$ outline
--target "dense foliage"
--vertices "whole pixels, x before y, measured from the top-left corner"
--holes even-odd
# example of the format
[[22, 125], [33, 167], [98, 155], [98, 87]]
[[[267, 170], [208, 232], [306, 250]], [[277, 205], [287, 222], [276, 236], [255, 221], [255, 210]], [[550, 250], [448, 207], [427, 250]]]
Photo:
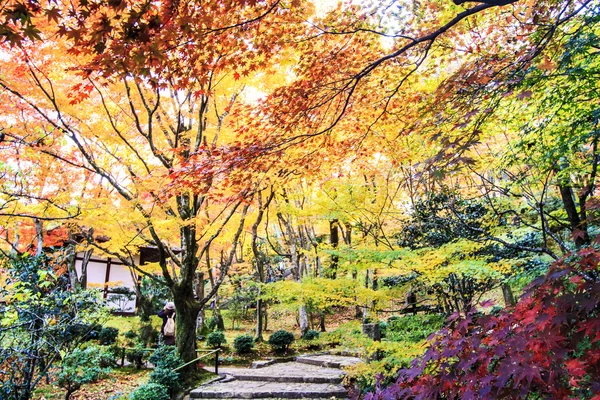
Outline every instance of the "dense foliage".
[[85, 384], [95, 382], [109, 373], [110, 369], [102, 366], [102, 360], [105, 350], [92, 346], [82, 350], [77, 348], [63, 358], [61, 362], [60, 371], [57, 378], [57, 384], [66, 390], [65, 396], [65, 400], [69, 400], [72, 394], [81, 388]]
[[240, 354], [249, 353], [252, 349], [254, 346], [254, 338], [250, 335], [240, 335], [235, 338], [233, 344], [236, 353]]
[[[44, 379], [51, 376], [54, 367], [81, 344], [99, 335], [97, 322], [103, 317], [104, 309], [96, 291], [71, 291], [68, 287], [68, 277], [54, 272], [59, 266], [52, 263], [50, 258], [26, 256], [10, 259], [6, 265], [8, 272], [5, 284], [2, 288], [2, 295], [5, 303], [2, 307], [2, 318], [0, 322], [0, 341], [2, 345], [0, 352], [0, 397], [10, 400], [15, 399], [29, 399], [35, 387]], [[66, 387], [75, 388], [89, 380], [86, 376], [78, 378], [73, 375], [74, 382], [64, 380]], [[91, 357], [89, 353], [76, 353], [86, 356], [70, 358], [65, 366], [65, 370], [77, 366], [78, 360]]]
[[386, 327], [384, 331], [385, 338], [392, 341], [396, 341], [419, 342], [428, 338], [434, 332], [440, 329], [445, 319], [443, 315], [427, 314], [418, 314], [420, 315], [394, 316], [388, 318]]
[[284, 330], [278, 330], [270, 335], [268, 342], [276, 351], [286, 351], [293, 342], [294, 340], [294, 336], [291, 332]]
[[226, 343], [226, 339], [224, 333], [221, 331], [214, 331], [216, 332], [211, 332], [207, 337], [206, 342], [207, 346], [209, 346], [215, 348], [219, 347], [223, 344]]
[[171, 400], [168, 389], [164, 386], [157, 383], [147, 383], [136, 388], [133, 392], [129, 394], [129, 400], [145, 400], [149, 399], [158, 400]]
[[149, 358], [149, 361], [155, 366], [154, 370], [151, 372], [149, 382], [159, 384], [167, 388], [171, 394], [182, 388], [183, 383], [180, 377], [180, 373], [174, 370], [184, 364], [173, 346], [160, 346]]
[[600, 337], [597, 332], [600, 325], [600, 251], [592, 246], [557, 261], [551, 268], [547, 275], [537, 280], [514, 308], [490, 315], [484, 315], [473, 310], [465, 317], [454, 315], [449, 327], [444, 328], [437, 334], [424, 356], [417, 358], [408, 369], [401, 370], [397, 381], [391, 386], [368, 395], [366, 399], [387, 399], [400, 398], [433, 399], [441, 397], [451, 399], [478, 399], [521, 398], [531, 396], [558, 399], [597, 399], [600, 388]]
[[[168, 296], [176, 303], [177, 350], [186, 363], [195, 360], [199, 322], [204, 322], [209, 303], [214, 314], [208, 329], [225, 330], [219, 309], [228, 308], [233, 326], [256, 315], [255, 339], [260, 342], [271, 312], [294, 311], [302, 338], [312, 329], [324, 331], [332, 313], [351, 306], [354, 318], [375, 321], [380, 311], [458, 313], [475, 325], [488, 321], [470, 311], [494, 289], [502, 290], [505, 305], [514, 306], [514, 291], [545, 272], [551, 262], [592, 243], [600, 231], [597, 187], [600, 137], [598, 103], [600, 8], [596, 0], [457, 0], [341, 1], [204, 1], [5, 0], [0, 6], [0, 252], [6, 255], [49, 252], [62, 246], [72, 288], [58, 269], [34, 265], [23, 279], [11, 277], [0, 333], [11, 344], [0, 352], [4, 392], [24, 391], [25, 398], [65, 352], [90, 337], [112, 344], [117, 332], [97, 328], [90, 293], [74, 291], [86, 286], [85, 259], [108, 257], [129, 268], [142, 319], [147, 322]], [[407, 360], [397, 357], [399, 331], [404, 330], [407, 357], [428, 331], [390, 323], [382, 325], [391, 341], [365, 346], [365, 356], [376, 359], [388, 379]], [[135, 348], [126, 355], [141, 366], [144, 346], [156, 342], [151, 324], [145, 324], [140, 335], [127, 338]], [[119, 306], [132, 303], [134, 291], [112, 281], [112, 300]], [[274, 347], [286, 350], [289, 336], [275, 333]], [[212, 333], [206, 343], [217, 348], [225, 341], [222, 333]], [[62, 228], [66, 237], [53, 243], [48, 232]], [[183, 373], [193, 373], [198, 364], [190, 363]], [[139, 255], [142, 246], [152, 257]]]
[[319, 338], [320, 334], [321, 333], [315, 330], [311, 329], [307, 331], [302, 338], [305, 340], [309, 340], [310, 341]]

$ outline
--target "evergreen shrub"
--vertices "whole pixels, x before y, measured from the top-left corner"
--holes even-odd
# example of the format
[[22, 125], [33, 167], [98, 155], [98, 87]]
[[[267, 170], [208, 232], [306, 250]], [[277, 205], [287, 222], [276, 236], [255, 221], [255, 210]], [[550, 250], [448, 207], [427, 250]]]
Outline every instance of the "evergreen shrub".
[[233, 346], [234, 346], [236, 353], [241, 354], [245, 353], [249, 353], [254, 346], [254, 339], [251, 335], [245, 334], [247, 335], [241, 335], [236, 337], [234, 340]]
[[168, 388], [171, 393], [181, 389], [181, 381], [179, 378], [179, 373], [173, 370], [184, 364], [180, 357], [178, 355], [175, 346], [161, 346], [149, 357], [149, 361], [155, 366], [155, 368], [150, 375], [150, 382], [157, 383]]
[[320, 334], [318, 331], [314, 330], [311, 329], [310, 331], [309, 329], [303, 337], [303, 339], [308, 340], [313, 340], [319, 338]]
[[168, 388], [162, 385], [157, 383], [150, 382], [140, 386], [132, 392], [129, 396], [129, 400], [146, 400], [150, 399], [155, 400], [169, 400], [172, 398], [169, 394]]
[[119, 332], [120, 331], [116, 328], [110, 327], [106, 327], [101, 329], [98, 336], [99, 341], [101, 345], [111, 345], [115, 343], [117, 339]]
[[269, 345], [270, 345], [276, 350], [284, 351], [288, 349], [290, 344], [294, 341], [294, 336], [292, 333], [285, 330], [280, 330], [273, 333], [270, 337], [268, 341]]
[[85, 384], [94, 382], [101, 378], [110, 372], [110, 369], [101, 367], [101, 359], [106, 353], [104, 350], [94, 346], [90, 346], [84, 350], [77, 348], [63, 358], [57, 380], [57, 384], [66, 390], [65, 400], [68, 400], [73, 393], [81, 388]]
[[215, 348], [219, 347], [223, 344], [226, 343], [226, 340], [223, 332], [219, 331], [214, 331], [216, 332], [211, 332], [207, 337], [207, 338], [206, 342], [209, 347]]

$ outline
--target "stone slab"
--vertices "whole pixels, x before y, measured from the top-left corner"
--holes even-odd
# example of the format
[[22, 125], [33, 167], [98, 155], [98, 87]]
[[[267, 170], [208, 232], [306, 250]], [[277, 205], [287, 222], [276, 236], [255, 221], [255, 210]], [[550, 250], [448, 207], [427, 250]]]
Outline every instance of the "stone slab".
[[269, 359], [271, 360], [265, 360], [253, 361], [251, 365], [252, 370], [253, 369], [257, 369], [262, 368], [275, 364], [275, 360], [273, 359]]
[[231, 376], [238, 380], [278, 382], [295, 382], [318, 383], [340, 383], [344, 377], [344, 372], [338, 369], [329, 368], [308, 364], [293, 362], [288, 363], [280, 363], [264, 367], [259, 369], [237, 368], [233, 368], [225, 367], [220, 369], [221, 372]]
[[338, 384], [308, 383], [292, 383], [241, 381], [235, 380], [230, 382], [222, 382], [203, 386], [190, 392], [190, 398], [237, 399], [251, 399], [268, 398], [297, 399], [308, 398], [312, 399], [321, 398], [347, 398], [347, 393], [344, 387]]
[[315, 365], [332, 368], [341, 368], [353, 365], [364, 362], [361, 358], [326, 354], [319, 354], [317, 355], [304, 355], [296, 357], [296, 362], [301, 363]]

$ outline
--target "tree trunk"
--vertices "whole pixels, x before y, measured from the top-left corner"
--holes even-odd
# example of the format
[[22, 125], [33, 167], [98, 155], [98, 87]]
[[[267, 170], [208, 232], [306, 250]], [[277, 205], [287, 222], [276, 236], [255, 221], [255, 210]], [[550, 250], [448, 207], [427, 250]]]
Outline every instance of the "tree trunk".
[[502, 283], [502, 291], [506, 307], [511, 307], [516, 305], [516, 302], [512, 289], [508, 283]]
[[[206, 335], [207, 331], [206, 326], [206, 320], [204, 308], [203, 306], [198, 313], [196, 324], [196, 332], [198, 336], [202, 336]], [[204, 272], [197, 272], [196, 275], [195, 291], [196, 295], [195, 295], [197, 299], [203, 299], [205, 295], [204, 286]]]
[[257, 342], [261, 342], [264, 340], [262, 335], [263, 333], [263, 300], [261, 299], [257, 299], [256, 304], [256, 316], [255, 337], [255, 341]]
[[571, 231], [574, 236], [575, 246], [580, 247], [589, 244], [590, 240], [587, 228], [587, 222], [581, 220], [574, 200], [574, 196], [572, 188], [569, 186], [559, 185], [559, 188], [564, 207], [567, 214]]
[[[75, 290], [79, 288], [79, 282], [76, 269], [76, 244], [69, 244], [66, 249], [67, 253], [66, 262], [69, 279], [71, 287]], [[71, 236], [70, 232], [68, 236]]]
[[325, 319], [325, 314], [324, 312], [320, 312], [319, 316], [320, 318], [320, 331], [322, 332], [326, 332]]
[[268, 329], [268, 305], [266, 302], [264, 305], [264, 321], [263, 332], [266, 332]]
[[[257, 241], [258, 239], [258, 228], [262, 220], [264, 213], [274, 197], [275, 193], [272, 189], [271, 192], [265, 203], [263, 205], [262, 197], [262, 193], [258, 193], [258, 214], [256, 219], [251, 228], [251, 246], [253, 254], [255, 267], [259, 282], [262, 284], [266, 283], [265, 264], [267, 263], [266, 256], [259, 249]], [[263, 329], [263, 299], [257, 299], [256, 306], [256, 312], [255, 341], [259, 342], [263, 341], [262, 333]], [[259, 290], [259, 297], [260, 295], [260, 288]]]
[[[377, 291], [378, 289], [378, 281], [377, 270], [374, 270], [372, 276], [372, 290]], [[375, 310], [377, 306], [377, 301], [373, 299], [372, 306], [374, 314], [376, 312]]]
[[[194, 293], [191, 281], [183, 281], [173, 288], [174, 301], [176, 308], [176, 343], [179, 355], [185, 363], [193, 360], [197, 357], [196, 352], [196, 330], [197, 318], [200, 307], [198, 302], [194, 298]], [[188, 371], [193, 371], [197, 368], [193, 363], [185, 369]]]
[[[338, 219], [332, 219], [329, 224], [330, 232], [330, 243], [334, 251], [338, 248], [339, 244], [339, 240]], [[331, 255], [330, 273], [328, 274], [328, 278], [335, 279], [337, 275], [337, 270], [339, 262], [339, 257], [336, 255]]]
[[[362, 308], [360, 305], [356, 304], [355, 309], [354, 317], [355, 319], [359, 319], [362, 318]], [[356, 281], [358, 281], [358, 273], [355, 269], [352, 273], [352, 279]], [[355, 296], [355, 301], [356, 303], [359, 301], [358, 300]]]
[[299, 309], [299, 315], [300, 335], [303, 337], [309, 329], [308, 316], [307, 312], [306, 307], [305, 305], [301, 305]]
[[36, 251], [36, 256], [38, 257], [42, 255], [43, 251], [43, 225], [42, 221], [36, 218], [34, 221], [36, 233], [37, 246]]

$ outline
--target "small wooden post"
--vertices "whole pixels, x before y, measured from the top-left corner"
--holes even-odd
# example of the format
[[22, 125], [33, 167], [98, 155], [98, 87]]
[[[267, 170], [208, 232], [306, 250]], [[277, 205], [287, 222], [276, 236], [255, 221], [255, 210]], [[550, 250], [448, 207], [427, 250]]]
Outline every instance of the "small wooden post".
[[125, 348], [122, 348], [121, 366], [124, 367], [125, 353]]
[[218, 374], [219, 360], [219, 356], [220, 348], [216, 350], [215, 355], [215, 374], [219, 375]]

